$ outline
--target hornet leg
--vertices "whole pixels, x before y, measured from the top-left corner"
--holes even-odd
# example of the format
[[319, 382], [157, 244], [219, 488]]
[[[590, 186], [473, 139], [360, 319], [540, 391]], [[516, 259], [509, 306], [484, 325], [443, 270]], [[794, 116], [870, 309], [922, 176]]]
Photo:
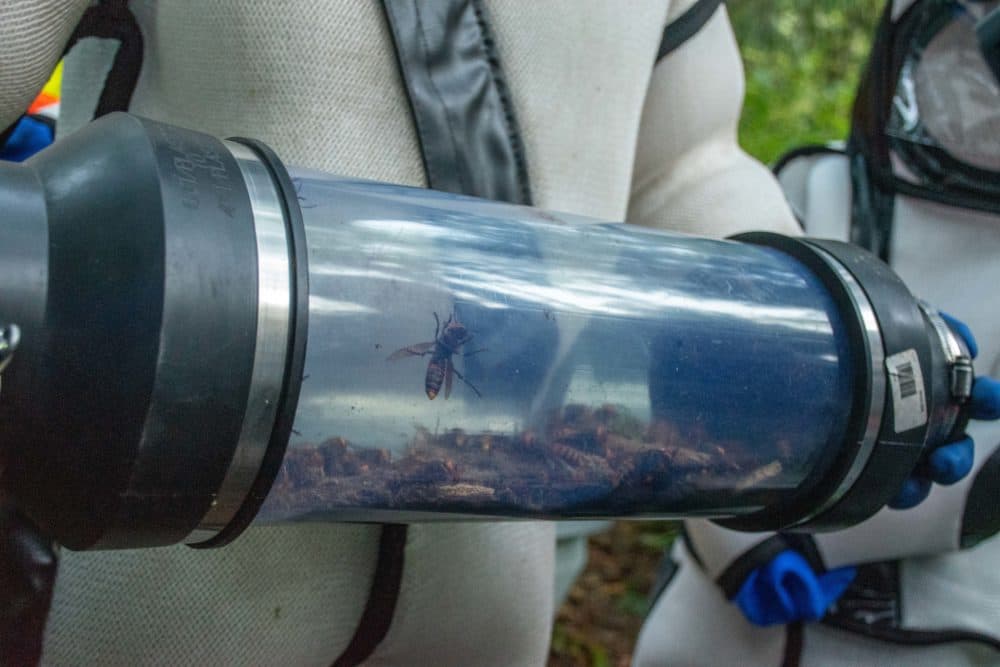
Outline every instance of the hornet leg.
[[482, 398], [482, 396], [478, 389], [470, 382], [464, 378], [464, 376], [458, 371], [452, 367], [454, 374], [466, 384], [477, 396], [477, 397]]

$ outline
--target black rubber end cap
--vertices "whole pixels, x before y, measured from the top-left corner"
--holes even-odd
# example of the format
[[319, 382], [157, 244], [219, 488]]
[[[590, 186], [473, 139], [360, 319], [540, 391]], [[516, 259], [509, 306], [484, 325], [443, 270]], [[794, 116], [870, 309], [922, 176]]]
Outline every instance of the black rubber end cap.
[[[205, 514], [227, 469], [242, 425], [254, 355], [256, 319], [256, 248], [249, 200], [238, 166], [217, 138], [121, 114], [109, 114], [23, 163], [0, 171], [0, 248], [15, 240], [30, 268], [17, 293], [0, 284], [0, 304], [15, 303], [14, 313], [0, 313], [22, 328], [22, 345], [5, 374], [0, 401], [0, 452], [4, 456], [3, 487], [24, 513], [45, 532], [69, 548], [126, 548], [172, 544], [185, 538]], [[0, 250], [0, 266], [18, 263], [8, 250]]]

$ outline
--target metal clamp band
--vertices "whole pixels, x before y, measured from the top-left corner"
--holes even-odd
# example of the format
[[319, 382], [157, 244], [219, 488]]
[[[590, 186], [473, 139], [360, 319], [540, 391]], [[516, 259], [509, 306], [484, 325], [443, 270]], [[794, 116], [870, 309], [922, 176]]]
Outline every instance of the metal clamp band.
[[932, 324], [937, 335], [948, 365], [950, 380], [949, 386], [952, 398], [961, 403], [965, 403], [971, 396], [973, 377], [973, 370], [971, 357], [956, 335], [946, 323], [937, 310], [921, 300], [919, 306]]
[[952, 401], [942, 407], [940, 422], [932, 433], [928, 434], [928, 441], [945, 441], [957, 424], [962, 405], [969, 401], [971, 397], [974, 372], [971, 357], [963, 343], [947, 324], [936, 309], [921, 300], [918, 305], [931, 324], [936, 334], [947, 365], [949, 393]]
[[260, 469], [276, 419], [285, 368], [291, 306], [291, 287], [288, 232], [280, 198], [266, 167], [252, 150], [238, 143], [225, 141], [225, 145], [236, 159], [247, 186], [252, 206], [257, 244], [258, 286], [258, 311], [255, 355], [250, 387], [243, 424], [236, 449], [215, 501], [197, 528], [185, 540], [189, 543], [203, 542], [216, 536], [234, 517], [246, 498]]
[[[894, 439], [885, 447], [881, 435], [886, 428], [885, 417], [893, 408], [887, 401], [886, 349], [901, 349], [902, 344], [922, 351], [926, 345], [926, 325], [912, 297], [900, 280], [871, 254], [853, 245], [819, 239], [796, 239], [763, 231], [737, 235], [733, 239], [771, 248], [787, 254], [809, 268], [828, 293], [839, 314], [849, 353], [837, 361], [851, 377], [847, 419], [830, 433], [830, 448], [823, 464], [813, 467], [796, 496], [778, 507], [767, 507], [753, 514], [715, 521], [726, 527], [755, 531], [793, 528], [797, 530], [833, 529], [853, 524], [875, 514], [889, 499], [892, 487], [910, 473], [923, 439], [913, 445], [907, 438]], [[882, 329], [882, 310], [890, 322], [900, 321], [900, 328]], [[904, 435], [915, 440], [915, 429]]]
[[841, 480], [836, 490], [816, 509], [798, 523], [805, 523], [820, 515], [841, 500], [861, 475], [875, 447], [882, 422], [886, 392], [885, 354], [882, 336], [877, 317], [869, 299], [864, 290], [854, 277], [834, 256], [823, 249], [816, 247], [817, 253], [838, 275], [847, 289], [861, 317], [862, 323], [868, 342], [871, 366], [871, 390], [866, 423], [860, 447], [847, 473]]

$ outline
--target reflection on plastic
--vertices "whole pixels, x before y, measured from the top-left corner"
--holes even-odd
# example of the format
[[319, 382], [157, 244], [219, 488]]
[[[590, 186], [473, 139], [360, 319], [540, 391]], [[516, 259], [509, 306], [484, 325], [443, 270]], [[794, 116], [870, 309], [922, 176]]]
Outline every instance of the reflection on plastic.
[[915, 10], [924, 13], [908, 45], [910, 50], [902, 66], [886, 131], [889, 135], [902, 142], [940, 149], [953, 158], [979, 169], [1000, 171], [1000, 85], [985, 59], [976, 36], [976, 23], [992, 10], [1000, 6], [1000, 2], [993, 0], [985, 2], [959, 2], [925, 3]]

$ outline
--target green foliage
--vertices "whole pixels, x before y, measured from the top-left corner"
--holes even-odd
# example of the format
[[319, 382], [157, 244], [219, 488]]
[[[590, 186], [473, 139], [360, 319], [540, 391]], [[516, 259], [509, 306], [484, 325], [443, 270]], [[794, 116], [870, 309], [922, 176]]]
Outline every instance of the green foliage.
[[648, 596], [632, 589], [627, 589], [617, 601], [617, 608], [622, 612], [640, 618], [644, 618], [650, 609]]
[[639, 545], [644, 549], [651, 550], [657, 553], [665, 553], [671, 546], [679, 533], [680, 524], [672, 522], [665, 522], [661, 523], [651, 523], [649, 528], [640, 533], [638, 540]]
[[740, 126], [740, 141], [748, 152], [767, 163], [772, 162], [788, 149], [808, 143], [823, 143], [846, 138], [849, 126], [849, 117], [856, 86], [867, 57], [876, 24], [884, 3], [878, 0], [736, 0], [727, 5], [746, 68], [747, 81], [746, 98]]
[[551, 648], [554, 654], [570, 659], [575, 664], [593, 667], [611, 667], [611, 662], [606, 648], [597, 640], [580, 636], [569, 631], [557, 623], [553, 630]]

